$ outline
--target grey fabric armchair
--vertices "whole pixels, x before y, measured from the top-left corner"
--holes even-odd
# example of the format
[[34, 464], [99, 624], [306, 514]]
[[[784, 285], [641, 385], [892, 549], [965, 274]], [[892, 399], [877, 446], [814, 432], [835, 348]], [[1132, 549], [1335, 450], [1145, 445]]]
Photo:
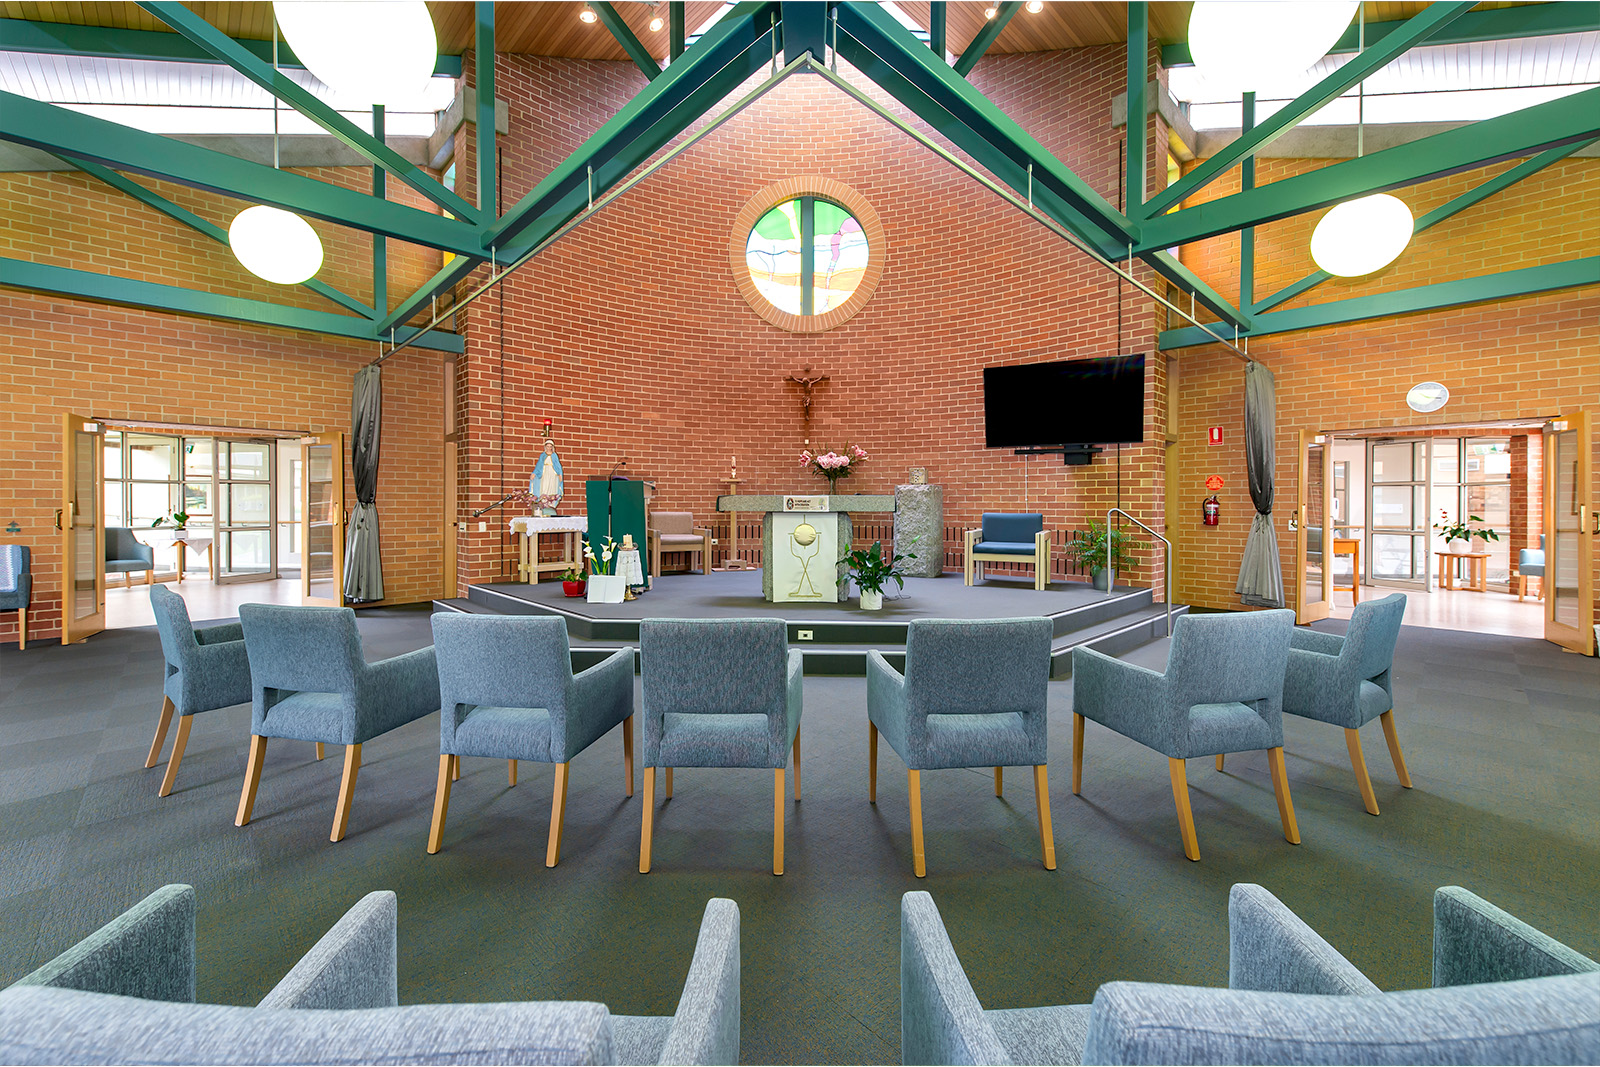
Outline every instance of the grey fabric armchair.
[[[1229, 894], [1229, 988], [1221, 989], [1112, 981], [1099, 989], [1092, 1004], [985, 1010], [972, 990], [931, 897], [918, 891], [904, 895], [901, 912], [902, 1062], [930, 1064], [1345, 1063], [1587, 1063], [1600, 1053], [1600, 966], [1456, 886], [1436, 892], [1435, 989], [1385, 994], [1321, 937], [1261, 886], [1239, 884]], [[1445, 973], [1461, 981], [1440, 981], [1442, 959]]]
[[188, 886], [168, 886], [54, 963], [0, 993], [0, 1063], [71, 1064], [108, 1063], [186, 1064], [511, 1063], [522, 1064], [735, 1064], [740, 1052], [739, 913], [732, 900], [709, 900], [677, 1012], [671, 1017], [612, 1016], [603, 1003], [548, 1002], [398, 1006], [395, 894], [371, 893], [346, 915], [254, 1009], [193, 1003], [194, 895]]
[[648, 873], [651, 867], [656, 767], [665, 767], [665, 797], [672, 797], [674, 767], [727, 767], [772, 768], [774, 773], [773, 874], [784, 874], [785, 769], [792, 752], [794, 763], [794, 800], [800, 801], [800, 724], [802, 709], [802, 653], [788, 649], [786, 627], [781, 619], [645, 619], [641, 625], [642, 718], [645, 772], [639, 872]]
[[1266, 749], [1285, 840], [1300, 844], [1284, 763], [1282, 718], [1285, 674], [1295, 613], [1281, 610], [1180, 617], [1175, 623], [1166, 672], [1161, 674], [1083, 647], [1073, 649], [1073, 794], [1081, 794], [1084, 719], [1090, 719], [1166, 755], [1185, 855], [1196, 862], [1200, 858], [1188, 793], [1185, 762], [1189, 758]]
[[1056, 866], [1049, 801], [1047, 762], [1047, 703], [1052, 625], [1043, 617], [988, 620], [913, 620], [908, 627], [904, 676], [876, 650], [869, 651], [867, 703], [869, 723], [869, 801], [876, 804], [878, 736], [880, 732], [907, 765], [914, 873], [918, 878], [926, 875], [921, 807], [920, 772], [926, 769], [994, 766], [996, 796], [1002, 795], [1004, 765], [1032, 767], [1044, 867], [1053, 871]]
[[1283, 712], [1343, 727], [1349, 754], [1366, 810], [1374, 816], [1380, 813], [1362, 751], [1359, 728], [1379, 717], [1400, 784], [1406, 789], [1412, 786], [1393, 720], [1393, 690], [1391, 676], [1394, 653], [1407, 602], [1404, 594], [1396, 593], [1376, 601], [1363, 602], [1355, 607], [1345, 636], [1298, 628], [1293, 630], [1284, 686]]
[[26, 649], [27, 631], [27, 614], [31, 601], [31, 554], [28, 546], [9, 544], [0, 546], [0, 611], [18, 611], [18, 640], [19, 650]]
[[124, 587], [131, 587], [131, 572], [144, 571], [146, 585], [153, 585], [154, 561], [154, 548], [144, 544], [135, 537], [133, 529], [128, 527], [105, 527], [105, 570], [109, 573], [122, 573], [124, 577]]
[[240, 623], [230, 623], [198, 629], [192, 625], [183, 597], [160, 586], [151, 586], [150, 599], [164, 657], [163, 703], [145, 767], [150, 769], [157, 764], [174, 712], [180, 717], [173, 747], [158, 795], [164, 797], [170, 794], [187, 745], [194, 714], [245, 703], [252, 699], [250, 669]]
[[574, 676], [565, 619], [490, 616], [441, 612], [432, 617], [439, 674], [441, 718], [441, 754], [428, 853], [439, 852], [452, 784], [462, 755], [508, 759], [508, 780], [515, 787], [519, 758], [556, 764], [546, 863], [551, 868], [559, 861], [570, 760], [621, 724], [627, 796], [633, 796], [633, 710], [634, 649], [622, 648], [601, 662]]
[[269, 737], [345, 745], [345, 762], [330, 840], [341, 841], [347, 828], [363, 743], [439, 709], [439, 679], [433, 646], [370, 664], [365, 661], [354, 611], [348, 608], [244, 604], [239, 611], [251, 671], [253, 699], [250, 752], [235, 825], [249, 824]]

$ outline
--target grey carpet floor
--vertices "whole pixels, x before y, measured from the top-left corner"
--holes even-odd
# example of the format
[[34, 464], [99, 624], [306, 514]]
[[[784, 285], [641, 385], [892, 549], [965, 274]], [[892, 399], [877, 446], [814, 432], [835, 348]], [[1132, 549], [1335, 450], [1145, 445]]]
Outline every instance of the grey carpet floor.
[[[1240, 880], [1265, 884], [1387, 990], [1428, 984], [1433, 888], [1460, 883], [1586, 953], [1600, 957], [1600, 665], [1536, 641], [1407, 627], [1397, 654], [1398, 721], [1416, 789], [1399, 789], [1376, 722], [1363, 733], [1382, 817], [1362, 811], [1340, 730], [1299, 719], [1286, 722], [1287, 763], [1304, 844], [1283, 842], [1264, 754], [1230, 757], [1225, 774], [1192, 760], [1189, 777], [1203, 862], [1184, 860], [1163, 757], [1090, 724], [1081, 798], [1070, 795], [1070, 683], [1051, 684], [1051, 794], [1059, 870], [1041, 868], [1030, 778], [1017, 769], [997, 800], [989, 769], [924, 775], [928, 878], [912, 877], [904, 766], [883, 746], [878, 805], [868, 805], [863, 680], [808, 677], [803, 731], [804, 801], [789, 806], [787, 874], [770, 875], [771, 775], [764, 771], [678, 771], [675, 798], [658, 809], [653, 874], [636, 873], [641, 800], [624, 798], [619, 732], [602, 739], [573, 763], [562, 864], [543, 867], [553, 771], [523, 763], [520, 785], [508, 789], [503, 761], [467, 760], [453, 795], [442, 853], [425, 854], [437, 760], [436, 716], [367, 744], [347, 840], [327, 841], [343, 752], [318, 764], [308, 743], [272, 742], [251, 826], [232, 826], [247, 746], [248, 707], [199, 716], [173, 796], [156, 798], [162, 770], [142, 768], [159, 704], [160, 653], [153, 629], [108, 632], [79, 647], [0, 648], [0, 986], [22, 976], [165, 882], [190, 882], [198, 891], [198, 992], [205, 1001], [251, 1004], [363, 893], [383, 887], [399, 892], [402, 1002], [561, 998], [602, 1000], [620, 1014], [668, 1014], [674, 1009], [706, 898], [731, 896], [742, 912], [743, 1054], [746, 1062], [899, 1062], [898, 900], [909, 889], [931, 891], [980, 998], [990, 1008], [1085, 1002], [1108, 979], [1222, 985], [1227, 980], [1227, 889]], [[385, 656], [429, 643], [426, 613], [393, 609], [360, 616], [369, 657]], [[1161, 663], [1159, 645], [1131, 657]]]

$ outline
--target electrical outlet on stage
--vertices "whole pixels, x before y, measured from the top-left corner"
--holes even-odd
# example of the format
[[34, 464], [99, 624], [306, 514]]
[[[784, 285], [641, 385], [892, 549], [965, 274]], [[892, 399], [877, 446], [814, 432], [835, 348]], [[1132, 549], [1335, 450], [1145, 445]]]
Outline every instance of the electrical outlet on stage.
[[797, 640], [802, 641], [813, 641], [813, 631], [808, 629], [797, 630]]

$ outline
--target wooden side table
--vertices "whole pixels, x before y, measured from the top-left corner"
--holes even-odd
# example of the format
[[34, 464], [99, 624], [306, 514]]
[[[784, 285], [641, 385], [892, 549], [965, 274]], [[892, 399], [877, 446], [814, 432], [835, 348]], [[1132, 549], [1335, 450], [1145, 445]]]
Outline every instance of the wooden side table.
[[1333, 537], [1331, 556], [1349, 555], [1353, 557], [1353, 570], [1352, 585], [1348, 587], [1333, 585], [1332, 589], [1339, 590], [1349, 589], [1352, 593], [1353, 604], [1359, 604], [1361, 576], [1361, 541], [1357, 538], [1347, 538]]
[[1456, 553], [1444, 551], [1439, 551], [1435, 553], [1439, 560], [1441, 588], [1454, 590], [1458, 588], [1455, 582], [1455, 561], [1466, 560], [1466, 584], [1462, 588], [1471, 591], [1486, 592], [1486, 562], [1489, 557], [1489, 553]]
[[[583, 564], [579, 543], [580, 535], [586, 531], [587, 521], [586, 516], [559, 516], [541, 517], [521, 516], [511, 520], [510, 528], [519, 540], [518, 580], [531, 584], [538, 584], [541, 574], [572, 569], [582, 570]], [[541, 534], [562, 534], [562, 555], [559, 560], [544, 562], [539, 560], [539, 538]]]

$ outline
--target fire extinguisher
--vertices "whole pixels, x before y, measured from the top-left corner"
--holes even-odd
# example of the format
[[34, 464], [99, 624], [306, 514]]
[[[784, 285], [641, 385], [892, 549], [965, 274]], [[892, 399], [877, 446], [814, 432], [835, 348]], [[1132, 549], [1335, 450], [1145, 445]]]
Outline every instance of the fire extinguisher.
[[1220, 505], [1217, 496], [1213, 494], [1203, 502], [1203, 524], [1207, 526], [1219, 526]]

